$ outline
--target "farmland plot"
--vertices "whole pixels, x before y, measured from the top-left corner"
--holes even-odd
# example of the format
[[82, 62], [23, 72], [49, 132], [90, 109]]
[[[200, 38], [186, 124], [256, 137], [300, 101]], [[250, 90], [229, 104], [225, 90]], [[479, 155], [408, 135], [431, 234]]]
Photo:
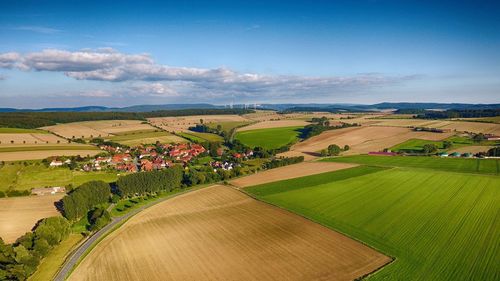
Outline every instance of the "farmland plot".
[[63, 194], [59, 195], [34, 196], [26, 197], [0, 198], [0, 237], [7, 243], [11, 243], [34, 227], [37, 221], [43, 218], [60, 215], [55, 206], [54, 203], [62, 198]]
[[197, 115], [193, 116], [166, 117], [150, 118], [148, 120], [152, 124], [165, 130], [169, 132], [185, 132], [189, 130], [187, 129], [201, 123], [200, 122], [202, 119], [204, 124], [214, 123], [231, 122], [248, 122], [249, 120], [239, 115]]
[[327, 131], [292, 146], [291, 151], [293, 151], [282, 154], [286, 156], [294, 152], [299, 152], [308, 154], [317, 153], [321, 150], [326, 148], [331, 144], [336, 144], [342, 147], [345, 145], [350, 145], [350, 150], [344, 153], [347, 155], [367, 153], [373, 151], [378, 151], [395, 145], [412, 138], [418, 138], [428, 140], [440, 140], [449, 137], [453, 133], [442, 133], [420, 132], [416, 132], [406, 128], [392, 127], [364, 127], [353, 127], [342, 129]]
[[137, 120], [102, 120], [100, 121], [92, 121], [76, 122], [44, 127], [42, 128], [69, 139], [76, 138], [107, 137], [116, 134], [133, 131], [146, 130], [153, 130], [155, 128], [148, 124], [143, 124], [143, 121]]
[[226, 186], [212, 186], [165, 201], [138, 214], [98, 244], [72, 273], [69, 280], [352, 280], [375, 270], [390, 261], [389, 258], [358, 242], [303, 218], [253, 199], [240, 192]]
[[[395, 258], [395, 261], [371, 276], [368, 280], [498, 280], [500, 273], [500, 254], [500, 230], [498, 217], [500, 213], [500, 176], [464, 174], [426, 170], [414, 170], [406, 168], [394, 168], [392, 169], [350, 178], [341, 178], [333, 181], [322, 175], [312, 176], [306, 181], [298, 179], [264, 185], [248, 190], [264, 200], [303, 215], [366, 243]], [[319, 176], [326, 179], [315, 180], [315, 185], [306, 184]], [[348, 170], [343, 170], [333, 173], [343, 173]], [[295, 186], [299, 188], [287, 189]]]
[[266, 121], [260, 122], [247, 126], [238, 129], [237, 131], [240, 132], [253, 130], [260, 129], [276, 128], [285, 127], [302, 127], [307, 125], [311, 123], [301, 120], [280, 120], [278, 121]]
[[294, 142], [297, 140], [300, 134], [300, 129], [304, 128], [299, 126], [300, 127], [285, 127], [277, 128], [261, 129], [257, 129], [248, 131], [236, 132], [235, 138], [242, 142], [244, 144], [250, 147], [261, 147], [267, 149], [273, 149], [281, 147]]

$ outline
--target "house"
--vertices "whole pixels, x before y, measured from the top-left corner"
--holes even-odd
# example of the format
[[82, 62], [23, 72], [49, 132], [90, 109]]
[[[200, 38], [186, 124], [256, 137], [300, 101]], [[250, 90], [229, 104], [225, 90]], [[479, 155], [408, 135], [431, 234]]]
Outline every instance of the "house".
[[152, 161], [146, 159], [142, 159], [141, 162], [141, 170], [144, 171], [152, 171], [153, 169], [153, 162], [150, 162]]
[[454, 152], [449, 155], [451, 157], [459, 157], [462, 155], [458, 152]]
[[116, 167], [117, 170], [131, 172], [133, 173], [138, 171], [138, 169], [136, 165], [132, 163], [120, 163], [122, 164], [118, 164]]
[[66, 192], [65, 187], [50, 187], [48, 188], [34, 188], [31, 190], [31, 194], [34, 195], [50, 195], [58, 193], [62, 193]]
[[111, 162], [115, 164], [131, 161], [132, 159], [130, 155], [125, 153], [123, 154], [117, 154], [113, 155]]
[[448, 157], [449, 155], [449, 154], [445, 152], [440, 152], [442, 153], [438, 153], [438, 156], [443, 157]]
[[61, 161], [54, 160], [48, 165], [51, 167], [55, 167], [62, 166], [64, 163]]
[[493, 141], [500, 140], [500, 136], [492, 135], [493, 134], [489, 134], [485, 135], [485, 136], [488, 141]]

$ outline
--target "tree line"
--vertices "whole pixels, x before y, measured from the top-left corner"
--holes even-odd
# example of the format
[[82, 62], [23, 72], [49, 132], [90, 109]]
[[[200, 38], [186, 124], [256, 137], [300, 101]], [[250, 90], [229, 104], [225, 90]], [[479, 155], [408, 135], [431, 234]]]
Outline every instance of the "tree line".
[[163, 110], [147, 112], [4, 112], [0, 113], [0, 127], [23, 128], [31, 129], [46, 126], [55, 125], [58, 123], [67, 123], [85, 121], [110, 120], [146, 120], [146, 118], [159, 117], [173, 117], [178, 116], [201, 115], [241, 114], [250, 113], [255, 111], [246, 109], [181, 109], [177, 110]]
[[156, 193], [160, 191], [171, 191], [177, 188], [181, 187], [183, 176], [183, 171], [182, 167], [177, 165], [168, 169], [136, 173], [120, 177], [116, 183], [116, 192], [121, 197], [131, 197], [136, 195], [140, 195]]
[[33, 231], [29, 232], [17, 239], [15, 243], [6, 245], [0, 237], [0, 280], [25, 280], [35, 272], [42, 258], [48, 255], [49, 251], [70, 235], [70, 223], [64, 217], [49, 217], [39, 221]]
[[414, 118], [427, 119], [439, 119], [462, 118], [468, 118], [487, 117], [491, 117], [500, 116], [500, 109], [479, 109], [475, 110], [457, 110], [435, 111], [427, 111], [421, 112]]
[[304, 156], [295, 156], [297, 157], [277, 158], [263, 164], [263, 168], [266, 169], [270, 169], [285, 166], [294, 164], [299, 163], [304, 161]]

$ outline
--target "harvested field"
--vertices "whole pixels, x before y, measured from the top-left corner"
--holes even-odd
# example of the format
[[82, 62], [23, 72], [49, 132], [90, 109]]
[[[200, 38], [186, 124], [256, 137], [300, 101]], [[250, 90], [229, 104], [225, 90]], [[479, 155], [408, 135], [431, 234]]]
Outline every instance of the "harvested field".
[[57, 144], [59, 143], [64, 144], [68, 142], [64, 139], [59, 137], [52, 134], [46, 133], [0, 133], [0, 147], [20, 145], [36, 145], [53, 144]]
[[331, 280], [352, 280], [375, 270], [389, 262], [389, 258], [366, 246], [345, 236], [289, 212], [255, 200], [245, 194], [226, 186], [213, 186], [176, 197], [145, 210], [128, 221], [120, 228], [102, 240], [72, 273], [68, 280]]
[[44, 159], [48, 157], [55, 156], [71, 156], [78, 155], [85, 156], [89, 155], [92, 156], [97, 154], [101, 152], [101, 150], [93, 149], [92, 150], [88, 149], [78, 149], [80, 150], [74, 149], [69, 150], [64, 148], [60, 150], [56, 149], [52, 150], [45, 150], [23, 151], [0, 152], [0, 161], [16, 161], [27, 160]]
[[302, 127], [310, 124], [310, 123], [303, 120], [280, 120], [278, 121], [266, 121], [260, 122], [247, 126], [237, 129], [238, 132], [260, 129], [276, 128], [283, 127], [295, 127], [302, 126]]
[[[350, 150], [344, 153], [347, 155], [367, 153], [371, 151], [379, 151], [393, 146], [409, 139], [417, 138], [427, 140], [438, 140], [445, 139], [454, 133], [442, 133], [420, 132], [411, 131], [410, 129], [397, 127], [378, 127], [364, 126], [362, 127], [353, 127], [342, 129], [327, 131], [317, 136], [308, 139], [292, 146], [291, 151], [309, 154], [317, 153], [321, 150], [326, 148], [331, 144], [336, 144], [342, 147], [345, 145], [350, 145]], [[288, 155], [288, 152], [282, 155]]]
[[213, 123], [232, 122], [248, 122], [249, 120], [239, 115], [196, 115], [194, 116], [168, 117], [150, 118], [148, 120], [150, 123], [167, 131], [172, 132], [183, 132], [187, 131], [189, 127], [195, 126], [196, 124], [200, 124], [200, 119], [202, 119], [205, 124]]
[[451, 153], [455, 152], [464, 153], [473, 153], [473, 154], [481, 152], [485, 152], [494, 147], [492, 146], [464, 146], [466, 147], [454, 148], [449, 151]]
[[409, 119], [388, 119], [380, 120], [382, 119], [374, 120], [373, 119], [370, 121], [378, 121], [375, 123], [371, 123], [371, 125], [381, 126], [414, 127], [424, 127], [444, 129], [448, 129], [454, 131], [464, 132], [483, 133], [491, 134], [500, 135], [500, 124], [491, 123], [471, 122], [462, 121], [440, 120]]
[[99, 121], [93, 121], [77, 122], [44, 127], [42, 128], [69, 139], [74, 138], [107, 137], [116, 134], [133, 131], [146, 130], [154, 130], [155, 128], [148, 124], [144, 124], [139, 120], [103, 120]]
[[268, 170], [251, 175], [239, 178], [231, 181], [231, 184], [240, 188], [251, 186], [288, 179], [300, 177], [333, 171], [345, 169], [357, 166], [352, 164], [344, 165], [330, 165], [324, 165], [329, 162], [302, 162], [302, 163], [286, 166]]
[[157, 130], [157, 132], [153, 131], [138, 132], [134, 132], [129, 134], [121, 134], [110, 138], [110, 140], [119, 143], [130, 146], [136, 146], [142, 144], [152, 144], [157, 142], [155, 141], [159, 141], [162, 143], [179, 143], [186, 142], [186, 140], [178, 136], [173, 135], [167, 132]]
[[4, 198], [0, 199], [0, 237], [7, 243], [12, 243], [19, 237], [32, 229], [35, 225], [37, 221], [43, 218], [60, 215], [53, 203], [63, 198], [62, 194], [58, 195], [35, 196], [25, 197], [20, 197]]

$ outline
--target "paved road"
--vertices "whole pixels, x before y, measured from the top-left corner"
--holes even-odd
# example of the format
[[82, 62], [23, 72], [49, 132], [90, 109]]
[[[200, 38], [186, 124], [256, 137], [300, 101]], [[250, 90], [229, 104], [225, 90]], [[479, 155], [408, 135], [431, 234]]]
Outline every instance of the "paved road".
[[85, 240], [76, 250], [71, 253], [69, 258], [67, 259], [62, 267], [55, 277], [53, 281], [65, 281], [69, 274], [73, 268], [78, 262], [84, 254], [92, 245], [106, 234], [117, 225], [133, 216], [147, 208], [166, 200], [179, 195], [199, 189], [195, 188], [193, 189], [187, 190], [173, 195], [162, 198], [156, 201], [151, 202], [132, 211], [122, 216], [113, 218], [111, 222], [103, 228], [92, 235]]

